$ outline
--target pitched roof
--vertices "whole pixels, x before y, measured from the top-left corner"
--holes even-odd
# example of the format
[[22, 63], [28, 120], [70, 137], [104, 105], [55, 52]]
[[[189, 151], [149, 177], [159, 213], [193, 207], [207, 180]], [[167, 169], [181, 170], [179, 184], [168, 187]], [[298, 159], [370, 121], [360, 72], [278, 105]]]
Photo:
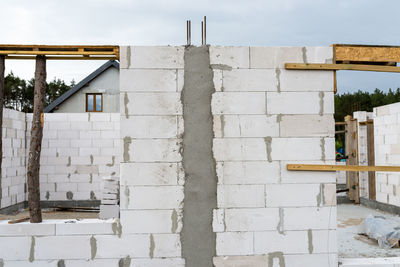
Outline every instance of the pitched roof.
[[46, 113], [50, 113], [51, 112], [58, 106], [85, 86], [100, 75], [105, 71], [111, 67], [116, 67], [119, 71], [119, 64], [117, 61], [111, 60], [101, 66], [96, 70], [89, 75], [73, 87], [71, 88], [45, 108], [44, 112]]

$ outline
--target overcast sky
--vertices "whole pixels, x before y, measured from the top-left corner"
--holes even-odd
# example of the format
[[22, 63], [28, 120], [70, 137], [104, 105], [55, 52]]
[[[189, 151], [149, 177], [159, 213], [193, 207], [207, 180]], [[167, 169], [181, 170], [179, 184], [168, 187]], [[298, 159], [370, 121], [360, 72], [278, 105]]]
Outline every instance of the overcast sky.
[[[99, 44], [122, 45], [183, 45], [186, 41], [186, 20], [192, 20], [192, 43], [197, 44], [201, 43], [200, 24], [203, 16], [207, 14], [207, 42], [212, 45], [291, 46], [328, 46], [334, 43], [400, 45], [400, 33], [399, 20], [400, 0], [242, 0], [204, 0], [200, 1], [180, 0], [145, 0], [139, 1], [125, 0], [2, 0], [0, 20], [0, 44]], [[338, 87], [341, 92], [359, 89], [370, 90], [378, 87], [384, 90], [400, 88], [400, 74], [385, 73], [345, 72], [338, 72]], [[56, 77], [69, 81], [73, 79], [78, 82], [104, 62], [98, 61], [53, 61], [48, 63], [48, 80]], [[33, 77], [34, 69], [34, 61], [10, 61], [6, 62], [7, 73], [12, 70], [15, 74], [25, 79]]]

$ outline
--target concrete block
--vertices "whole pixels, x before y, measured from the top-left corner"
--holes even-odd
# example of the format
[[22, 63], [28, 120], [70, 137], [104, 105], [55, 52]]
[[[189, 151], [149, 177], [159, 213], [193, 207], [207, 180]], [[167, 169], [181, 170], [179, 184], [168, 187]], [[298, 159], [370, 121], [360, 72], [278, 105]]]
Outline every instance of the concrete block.
[[217, 162], [216, 169], [217, 170], [218, 182], [220, 184], [263, 184], [278, 183], [280, 175], [280, 166], [279, 162], [256, 161], [246, 162]]
[[176, 257], [180, 257], [181, 255], [181, 248], [180, 235], [178, 234], [153, 234], [152, 236], [154, 244], [154, 250], [150, 253], [152, 253], [152, 256], [159, 258]]
[[248, 207], [248, 208], [257, 207], [265, 207], [265, 189], [263, 185], [218, 185], [217, 190], [217, 199], [218, 207], [221, 208], [239, 207], [243, 208]]
[[334, 86], [333, 77], [333, 71], [313, 71], [311, 72], [307, 70], [295, 70], [297, 71], [281, 69], [278, 77], [279, 85], [279, 91], [284, 92], [297, 92], [295, 91], [310, 92], [316, 91], [318, 92], [322, 91], [329, 92], [333, 92], [333, 84]]
[[114, 221], [110, 220], [106, 221], [97, 219], [86, 219], [78, 221], [73, 221], [69, 220], [64, 222], [58, 222], [55, 224], [56, 232], [56, 236], [89, 235], [113, 235], [114, 233], [112, 229]]
[[[271, 144], [271, 154], [272, 160], [300, 160], [298, 159], [307, 160], [333, 160], [335, 153], [334, 138], [273, 138]], [[304, 151], [308, 151], [305, 155]]]
[[324, 116], [316, 115], [284, 115], [280, 117], [280, 136], [283, 137], [333, 137], [335, 129], [334, 126], [334, 119], [332, 115], [322, 115]]
[[332, 47], [305, 47], [306, 53], [306, 59], [307, 63], [332, 63], [333, 54], [333, 50]]
[[[88, 122], [89, 120], [89, 113], [63, 113], [66, 114], [69, 121], [76, 122]], [[61, 113], [46, 113], [50, 115], [59, 114], [63, 114]]]
[[214, 79], [214, 84], [216, 91], [226, 91], [224, 92], [233, 91], [277, 91], [277, 83], [275, 70], [259, 69], [235, 69], [231, 70], [225, 70], [221, 71], [221, 79], [218, 79], [218, 75]]
[[124, 227], [124, 233], [180, 233], [182, 225], [181, 220], [181, 211], [173, 210], [121, 210], [121, 222]]
[[221, 114], [266, 114], [266, 101], [264, 92], [217, 92], [213, 94], [211, 106], [212, 106], [212, 112], [214, 115]]
[[121, 92], [177, 92], [177, 70], [157, 69], [120, 69], [120, 84]]
[[97, 113], [91, 112], [89, 116], [89, 121], [92, 122], [100, 121], [104, 122], [111, 121], [111, 113]]
[[[305, 266], [338, 266], [338, 259], [337, 254], [299, 254], [297, 255], [285, 255], [285, 262], [286, 266], [300, 267]], [[351, 267], [355, 267], [357, 266], [353, 266]]]
[[57, 135], [59, 139], [78, 139], [80, 136], [79, 131], [77, 130], [59, 130]]
[[149, 235], [145, 234], [136, 235], [128, 234], [124, 234], [119, 237], [116, 235], [101, 235], [95, 236], [96, 241], [97, 245], [96, 259], [119, 258], [124, 258], [128, 256], [135, 258], [140, 258], [149, 257], [150, 249], [150, 242]]
[[89, 235], [85, 236], [56, 236], [34, 237], [35, 239], [34, 258], [38, 260], [59, 259], [90, 259], [91, 253], [90, 236]]
[[180, 258], [166, 258], [164, 259], [132, 259], [131, 263], [132, 262], [135, 266], [148, 267], [156, 267], [160, 266], [167, 267], [185, 267], [185, 260]]
[[[129, 136], [132, 138], [145, 138], [143, 139], [152, 138], [176, 138], [178, 134], [177, 132], [178, 128], [178, 121], [177, 116], [130, 116], [128, 120], [124, 117], [121, 118], [122, 124], [120, 131], [121, 136]], [[130, 126], [135, 124], [135, 127]]]
[[131, 141], [130, 145], [124, 145], [123, 156], [124, 161], [145, 162], [177, 162], [181, 161], [181, 156], [180, 152], [181, 144], [181, 139], [137, 139]]
[[210, 64], [215, 68], [224, 68], [222, 69], [231, 68], [249, 68], [250, 64], [249, 59], [249, 47], [238, 47], [216, 46], [210, 46], [209, 50], [210, 56]]
[[297, 207], [316, 206], [322, 203], [322, 199], [321, 188], [320, 184], [270, 184], [266, 186], [266, 207]]
[[337, 253], [338, 251], [337, 237], [336, 230], [312, 230], [312, 235], [313, 253]]
[[184, 46], [155, 46], [151, 47], [147, 46], [131, 46], [130, 49], [130, 60], [127, 60], [125, 64], [127, 68], [152, 69], [174, 69], [183, 68], [184, 66], [183, 58], [184, 54]]
[[226, 228], [225, 231], [230, 232], [234, 232], [241, 231], [246, 232], [274, 230], [275, 231], [279, 223], [279, 208], [242, 208], [240, 209], [225, 209], [225, 224]]
[[99, 155], [100, 153], [100, 148], [96, 147], [89, 148], [85, 148], [81, 147], [80, 149], [79, 147], [79, 156], [83, 157], [88, 156], [88, 157], [92, 155]]
[[276, 115], [269, 116], [265, 115], [216, 115], [213, 120], [214, 126], [214, 133], [215, 137], [265, 137], [270, 136], [272, 137], [279, 136], [279, 123], [278, 119]]
[[64, 260], [64, 262], [65, 266], [72, 267], [101, 267], [118, 266], [120, 259], [95, 259], [91, 260]]
[[225, 210], [223, 209], [214, 209], [213, 212], [213, 218], [212, 222], [213, 232], [225, 232], [226, 228], [225, 223]]
[[261, 267], [265, 267], [267, 262], [268, 262], [268, 256], [266, 255], [253, 255], [249, 256], [225, 256], [215, 257], [213, 258], [213, 262], [215, 267], [227, 267], [244, 266]]
[[183, 190], [183, 186], [121, 186], [121, 206], [125, 209], [147, 209], [145, 210], [154, 209], [166, 209], [183, 208], [183, 201], [184, 195]]
[[264, 232], [256, 232], [254, 235], [254, 250], [255, 254], [268, 254], [277, 251], [281, 252], [285, 254], [305, 254], [310, 253], [308, 247], [308, 238], [307, 231], [286, 231], [285, 234], [281, 234], [276, 231], [268, 231]]
[[252, 232], [227, 232], [223, 233], [216, 233], [216, 250], [217, 256], [241, 255], [249, 255], [254, 253], [253, 243], [254, 237]]
[[180, 93], [174, 93], [127, 93], [121, 94], [121, 114], [126, 115], [182, 115], [182, 105], [180, 100], [181, 96]]
[[333, 93], [327, 92], [283, 92], [279, 93], [273, 92], [267, 92], [267, 114], [317, 114], [321, 115], [334, 113], [334, 108]]
[[28, 236], [23, 236], [25, 237], [0, 237], [0, 259], [5, 260], [3, 261], [14, 260], [28, 260], [29, 258], [31, 247], [32, 242], [32, 238]]
[[305, 63], [303, 59], [303, 54], [302, 47], [250, 47], [250, 68], [268, 68], [266, 69], [284, 68], [284, 64], [288, 62], [293, 63]]
[[[298, 207], [294, 208], [283, 208], [284, 216], [284, 220], [283, 224], [284, 226], [284, 230], [294, 230], [317, 229], [336, 229], [336, 207]], [[304, 216], [305, 213], [308, 216]]]

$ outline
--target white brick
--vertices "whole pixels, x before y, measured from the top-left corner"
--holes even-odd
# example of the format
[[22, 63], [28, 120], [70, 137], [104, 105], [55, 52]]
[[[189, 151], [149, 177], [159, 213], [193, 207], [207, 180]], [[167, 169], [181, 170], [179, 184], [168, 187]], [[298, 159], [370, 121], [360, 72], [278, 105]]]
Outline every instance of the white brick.
[[155, 245], [153, 253], [154, 257], [180, 257], [181, 255], [181, 250], [180, 235], [178, 234], [154, 234], [153, 236]]
[[282, 234], [276, 231], [268, 231], [266, 232], [256, 232], [254, 235], [254, 252], [257, 254], [268, 254], [277, 251], [279, 251], [285, 254], [304, 254], [309, 253], [308, 248], [308, 238], [307, 231], [288, 231]]
[[253, 248], [253, 241], [254, 237], [252, 232], [228, 232], [224, 233], [216, 233], [216, 251], [217, 255], [248, 255], [254, 253]]
[[216, 168], [218, 177], [218, 184], [261, 184], [276, 183], [279, 181], [280, 171], [280, 166], [278, 162], [256, 161], [250, 162], [217, 162]]
[[151, 70], [139, 69], [121, 69], [120, 80], [120, 87], [122, 92], [177, 92], [177, 70], [169, 70], [155, 69]]
[[148, 267], [157, 267], [161, 266], [166, 267], [185, 267], [185, 260], [180, 258], [167, 258], [163, 259], [132, 259], [131, 262], [135, 265], [133, 266]]
[[100, 153], [100, 148], [96, 147], [91, 147], [93, 148], [79, 148], [79, 156], [83, 157], [86, 156], [95, 155], [99, 155]]
[[337, 237], [336, 230], [312, 230], [312, 235], [313, 253], [337, 253], [338, 251]]
[[[122, 136], [129, 136], [132, 138], [176, 138], [178, 133], [177, 132], [178, 128], [177, 121], [177, 116], [130, 116], [128, 120], [124, 117], [121, 118], [123, 122], [120, 132]], [[131, 126], [134, 125], [134, 127]]]
[[45, 237], [35, 237], [35, 253], [34, 257], [38, 260], [53, 259], [90, 259], [91, 252], [90, 249], [90, 236], [49, 236]]
[[217, 190], [217, 200], [219, 208], [232, 207], [265, 207], [265, 190], [263, 185], [218, 185]]
[[[337, 254], [299, 254], [297, 255], [285, 255], [285, 262], [286, 266], [300, 267], [307, 266], [338, 266], [338, 263]], [[355, 267], [357, 266], [353, 266], [351, 267]]]
[[332, 115], [322, 115], [324, 116], [316, 115], [285, 115], [281, 116], [280, 123], [280, 137], [324, 137], [328, 136], [333, 137], [335, 129], [334, 126], [334, 119]]
[[284, 208], [284, 230], [294, 230], [317, 229], [336, 229], [336, 207], [298, 207], [296, 208]]
[[[320, 138], [273, 138], [271, 144], [271, 154], [272, 160], [324, 160], [333, 160], [335, 155], [334, 138], [324, 138], [322, 142]], [[322, 143], [324, 145], [321, 149]], [[303, 152], [307, 151], [307, 153]]]
[[[271, 184], [266, 186], [266, 207], [294, 207], [313, 206], [317, 206], [317, 204], [322, 204], [323, 198], [321, 192], [321, 188], [320, 184]], [[319, 197], [320, 203], [317, 203]]]
[[231, 138], [225, 139], [217, 138], [213, 140], [213, 146], [214, 158], [218, 161], [230, 161], [263, 160], [267, 160], [267, 151], [265, 142], [267, 142], [262, 138]]
[[[180, 211], [172, 210], [121, 210], [121, 222], [124, 227], [124, 234], [127, 233], [176, 233], [180, 232], [182, 226], [181, 221], [181, 216]], [[177, 219], [176, 221], [172, 221], [175, 216]], [[173, 216], [176, 211], [177, 215]]]
[[276, 77], [275, 70], [256, 69], [234, 69], [229, 71], [225, 70], [221, 71], [221, 79], [218, 79], [218, 75], [214, 79], [214, 84], [216, 91], [273, 91], [277, 91], [277, 82]]
[[226, 231], [230, 232], [243, 231], [257, 231], [276, 230], [279, 223], [279, 209], [275, 208], [254, 208], [250, 209], [246, 208], [245, 209], [241, 208], [242, 209], [225, 209], [225, 219]]
[[184, 208], [182, 207], [184, 195], [183, 192], [183, 186], [121, 186], [121, 207], [124, 207], [126, 209], [163, 209]]
[[130, 161], [141, 162], [177, 162], [181, 161], [180, 149], [181, 145], [181, 141], [178, 139], [149, 139], [145, 140], [133, 140], [129, 146]]
[[249, 47], [244, 47], [210, 46], [209, 50], [210, 56], [210, 65], [227, 65], [227, 67], [236, 68], [249, 68]]
[[111, 120], [111, 114], [109, 113], [96, 113], [92, 112], [90, 113], [89, 114], [89, 121], [93, 122], [97, 121], [101, 121], [106, 122]]
[[97, 249], [96, 258], [124, 258], [128, 256], [132, 257], [149, 257], [149, 252], [150, 242], [149, 235], [145, 234], [136, 235], [126, 234], [125, 233], [119, 237], [116, 235], [103, 235], [95, 236], [97, 243]]
[[84, 219], [86, 220], [77, 221], [73, 223], [67, 221], [64, 223], [60, 222], [55, 224], [56, 230], [56, 236], [71, 235], [96, 235], [109, 234], [113, 234], [112, 225], [113, 221], [107, 221], [95, 219]]
[[295, 71], [282, 69], [279, 76], [280, 86], [280, 91], [283, 92], [304, 91], [302, 92], [320, 91], [333, 92], [333, 83], [334, 85], [333, 76], [333, 71], [319, 71], [297, 70]]
[[57, 133], [59, 139], [78, 139], [80, 135], [78, 130], [62, 130], [58, 131], [58, 135]]
[[182, 106], [180, 100], [181, 96], [180, 93], [121, 93], [121, 114], [126, 115], [182, 115]]
[[9, 260], [28, 260], [30, 251], [31, 243], [31, 237], [0, 237], [0, 258], [6, 261]]
[[276, 115], [269, 116], [265, 115], [216, 115], [213, 120], [214, 124], [214, 131], [215, 137], [256, 137], [279, 136], [279, 123]]
[[333, 114], [334, 112], [334, 108], [333, 93], [323, 92], [285, 92], [279, 93], [271, 92], [267, 92], [267, 114]]
[[184, 66], [183, 58], [184, 54], [184, 46], [155, 46], [151, 47], [147, 46], [132, 46], [130, 49], [131, 60], [125, 62], [130, 62], [130, 65], [126, 68], [138, 68], [151, 69], [155, 68], [160, 69], [171, 69], [183, 68]]
[[266, 101], [264, 92], [215, 92], [212, 97], [212, 101], [211, 105], [213, 114], [266, 114]]
[[[28, 222], [24, 222], [16, 224], [8, 224], [7, 221], [0, 221], [0, 236], [35, 236], [40, 235], [38, 236], [47, 235], [55, 235], [55, 225], [51, 223], [44, 222], [40, 224], [32, 224]], [[2, 237], [0, 237], [0, 240], [2, 240]]]
[[284, 68], [284, 63], [304, 63], [303, 58], [302, 47], [250, 47], [250, 68]]
[[178, 165], [175, 163], [121, 163], [121, 184], [124, 185], [176, 185], [178, 178]]

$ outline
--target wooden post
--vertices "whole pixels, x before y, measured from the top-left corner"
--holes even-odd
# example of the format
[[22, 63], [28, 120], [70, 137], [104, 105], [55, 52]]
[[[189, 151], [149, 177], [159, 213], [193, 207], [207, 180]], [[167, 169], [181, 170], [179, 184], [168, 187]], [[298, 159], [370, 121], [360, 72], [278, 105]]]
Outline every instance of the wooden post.
[[2, 185], [1, 187], [2, 181], [2, 136], [3, 108], [3, 102], [5, 86], [4, 83], [5, 63], [5, 56], [1, 55], [0, 56], [0, 207], [1, 209], [2, 193]]
[[28, 200], [30, 216], [30, 223], [38, 223], [42, 222], [42, 216], [40, 204], [40, 185], [39, 181], [40, 163], [41, 146], [43, 134], [43, 128], [41, 122], [41, 115], [44, 111], [44, 107], [46, 87], [46, 60], [45, 56], [37, 56], [36, 59], [35, 80], [34, 91], [34, 104], [32, 124], [29, 156], [28, 161], [28, 171], [27, 175], [28, 185]]
[[[375, 165], [374, 144], [374, 124], [372, 123], [368, 123], [367, 126], [367, 133], [368, 153], [368, 165], [371, 166]], [[375, 173], [374, 171], [370, 171], [369, 173], [368, 171], [369, 189], [369, 198], [372, 200], [376, 200], [376, 188], [375, 177]]]
[[[345, 117], [346, 128], [345, 147], [347, 159], [346, 161], [346, 165], [358, 165], [358, 141], [357, 120], [352, 118], [350, 115]], [[346, 176], [347, 184], [349, 190], [348, 195], [350, 200], [354, 200], [356, 204], [359, 203], [359, 172], [346, 172]]]

